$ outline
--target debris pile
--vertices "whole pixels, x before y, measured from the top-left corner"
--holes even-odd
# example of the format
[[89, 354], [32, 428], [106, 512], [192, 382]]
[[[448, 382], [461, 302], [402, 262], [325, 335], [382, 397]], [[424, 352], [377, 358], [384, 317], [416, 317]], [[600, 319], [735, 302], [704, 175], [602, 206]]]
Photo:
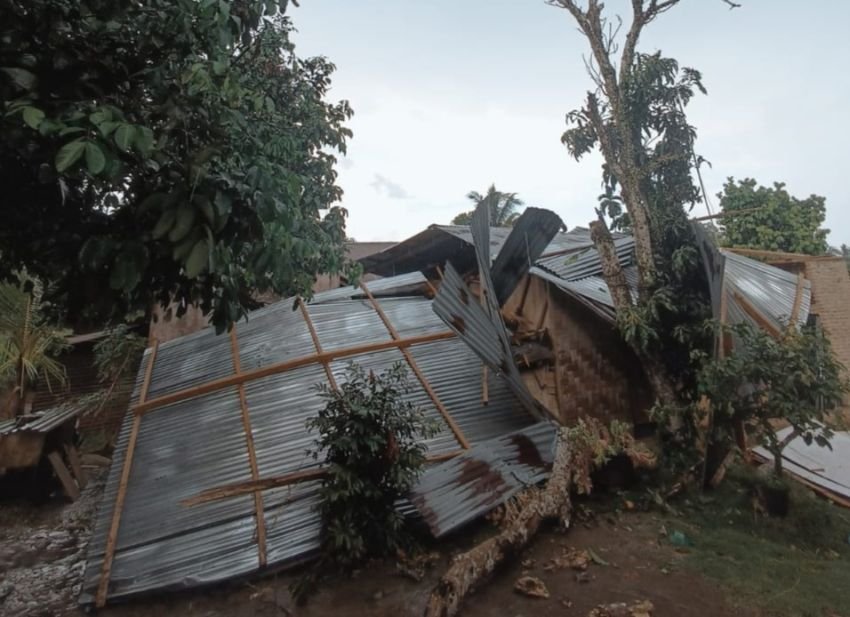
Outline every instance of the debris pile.
[[91, 527], [105, 476], [103, 471], [92, 478], [78, 500], [65, 506], [48, 520], [40, 521], [34, 525], [21, 523], [17, 507], [11, 505], [4, 514], [4, 536], [0, 544], [0, 614], [23, 617], [64, 614], [76, 608], [86, 561], [86, 549], [91, 533]]

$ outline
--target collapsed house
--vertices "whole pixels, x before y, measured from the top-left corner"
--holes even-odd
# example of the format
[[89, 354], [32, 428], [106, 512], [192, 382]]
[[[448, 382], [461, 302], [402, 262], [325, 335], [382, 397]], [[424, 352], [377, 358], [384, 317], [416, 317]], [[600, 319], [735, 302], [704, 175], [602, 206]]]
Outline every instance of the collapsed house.
[[[319, 548], [321, 525], [316, 509], [323, 463], [308, 454], [314, 439], [305, 426], [324, 404], [313, 385], [337, 385], [349, 361], [377, 371], [403, 361], [413, 375], [412, 401], [440, 423], [441, 431], [426, 442], [430, 465], [403, 509], [420, 517], [437, 538], [459, 527], [545, 477], [552, 458], [554, 423], [570, 423], [582, 414], [643, 424], [651, 393], [637, 361], [615, 330], [613, 306], [587, 229], [560, 234], [561, 220], [551, 212], [528, 208], [512, 230], [490, 229], [485, 208], [479, 208], [470, 228], [438, 226], [361, 261], [368, 272], [385, 277], [364, 284], [317, 293], [309, 303], [291, 297], [258, 310], [224, 336], [209, 328], [148, 348], [142, 360], [90, 544], [81, 602], [101, 604], [156, 591], [193, 588], [309, 560]], [[707, 243], [703, 253], [718, 308], [732, 320], [806, 321], [811, 300], [810, 284], [804, 279], [741, 256], [718, 251]], [[629, 236], [618, 236], [616, 250], [634, 285], [633, 244]]]

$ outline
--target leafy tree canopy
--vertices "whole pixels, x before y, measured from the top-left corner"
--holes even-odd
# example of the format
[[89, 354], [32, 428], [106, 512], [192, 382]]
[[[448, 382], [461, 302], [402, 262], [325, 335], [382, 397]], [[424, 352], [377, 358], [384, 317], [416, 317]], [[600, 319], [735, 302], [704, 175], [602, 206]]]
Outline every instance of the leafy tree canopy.
[[824, 255], [829, 248], [825, 238], [830, 231], [822, 228], [825, 219], [826, 209], [824, 197], [813, 195], [801, 200], [789, 194], [782, 183], [774, 183], [772, 188], [759, 186], [755, 180], [749, 178], [737, 181], [730, 177], [719, 195], [721, 208], [725, 214], [733, 214], [722, 219], [724, 243], [731, 246], [815, 255]]
[[[476, 191], [472, 191], [467, 194], [467, 198], [473, 202], [476, 207], [483, 202], [487, 202], [490, 213], [490, 222], [492, 226], [505, 227], [512, 227], [521, 214], [517, 211], [524, 206], [524, 202], [518, 198], [516, 193], [505, 193], [497, 190], [494, 184], [490, 185], [485, 196]], [[459, 214], [450, 222], [454, 225], [470, 225], [474, 211], [474, 207], [473, 210]]]
[[352, 113], [347, 103], [326, 103], [333, 65], [323, 58], [299, 59], [290, 40], [291, 22], [283, 16], [287, 3], [255, 0], [9, 0], [0, 7], [0, 177], [3, 186], [0, 276], [20, 268], [58, 284], [62, 300], [73, 314], [120, 315], [159, 302], [198, 303], [220, 329], [244, 314], [255, 290], [307, 294], [316, 273], [346, 269], [343, 249], [345, 210], [333, 205], [342, 195], [335, 178], [333, 150], [344, 152], [350, 131], [343, 125]]

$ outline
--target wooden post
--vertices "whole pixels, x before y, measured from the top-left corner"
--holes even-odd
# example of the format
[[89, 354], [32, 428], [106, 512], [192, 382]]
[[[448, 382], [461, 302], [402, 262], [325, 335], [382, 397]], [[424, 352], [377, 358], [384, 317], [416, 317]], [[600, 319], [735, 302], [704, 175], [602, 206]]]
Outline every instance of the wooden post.
[[62, 460], [60, 453], [56, 450], [47, 455], [49, 461], [61, 483], [66, 494], [72, 501], [76, 501], [80, 495], [79, 488]]
[[87, 481], [78, 452], [73, 444], [65, 444], [64, 448], [73, 473], [80, 489], [85, 488]]
[[[127, 448], [116, 498], [101, 571], [101, 575], [96, 595], [96, 605], [99, 609], [105, 605], [113, 560], [116, 548], [121, 517], [134, 454], [141, 420], [141, 415], [134, 415]], [[148, 361], [139, 397], [139, 403], [143, 404], [147, 397], [158, 348], [159, 341], [155, 339]]]
[[[251, 476], [253, 481], [259, 481], [259, 472], [251, 423], [247, 403], [244, 383], [240, 383], [237, 387], [240, 404], [243, 429], [245, 433]], [[265, 526], [263, 497], [261, 491], [257, 490], [253, 492], [254, 500], [257, 536], [259, 567], [265, 567], [267, 562], [266, 531]], [[241, 365], [236, 324], [233, 323], [230, 334], [232, 358], [235, 375], [241, 375]]]
[[[460, 428], [441, 401], [419, 368], [408, 348], [404, 347], [400, 349], [408, 364], [455, 436], [459, 444], [465, 449], [469, 449], [470, 445]], [[380, 305], [362, 281], [360, 285], [389, 332], [393, 340], [397, 341], [401, 340], [401, 336], [388, 318]]]

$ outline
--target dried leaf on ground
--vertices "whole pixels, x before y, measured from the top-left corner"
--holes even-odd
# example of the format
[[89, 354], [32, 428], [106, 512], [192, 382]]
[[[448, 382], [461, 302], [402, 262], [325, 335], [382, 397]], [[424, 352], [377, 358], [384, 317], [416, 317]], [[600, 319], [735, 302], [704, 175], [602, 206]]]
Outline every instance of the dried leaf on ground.
[[597, 606], [588, 613], [588, 617], [652, 617], [652, 613], [654, 609], [653, 604], [647, 600], [643, 600], [631, 604], [621, 603], [615, 603]]
[[525, 576], [518, 579], [515, 583], [514, 590], [519, 593], [529, 597], [547, 599], [550, 597], [549, 591], [543, 581], [538, 578], [530, 576]]
[[552, 559], [544, 565], [544, 570], [547, 571], [570, 568], [579, 571], [585, 571], [592, 559], [590, 553], [586, 550], [581, 550], [570, 547], [561, 555]]

